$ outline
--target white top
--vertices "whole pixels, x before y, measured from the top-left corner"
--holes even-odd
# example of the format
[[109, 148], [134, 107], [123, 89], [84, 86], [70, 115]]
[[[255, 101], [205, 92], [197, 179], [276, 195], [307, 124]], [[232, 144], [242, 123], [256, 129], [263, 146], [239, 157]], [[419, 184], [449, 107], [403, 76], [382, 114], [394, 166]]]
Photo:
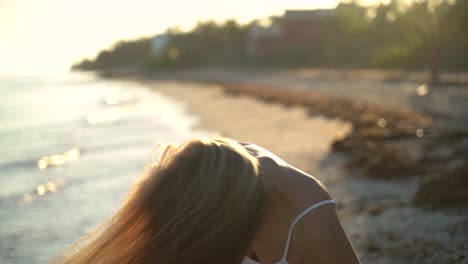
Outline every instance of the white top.
[[[289, 229], [288, 235], [282, 259], [278, 262], [275, 264], [290, 264], [287, 260], [287, 256], [290, 244], [292, 233], [293, 230], [297, 222], [304, 216], [311, 211], [325, 204], [336, 204], [336, 200], [324, 200], [313, 205], [305, 210], [295, 218], [295, 219], [292, 223]], [[243, 261], [242, 264], [262, 264], [246, 256]]]

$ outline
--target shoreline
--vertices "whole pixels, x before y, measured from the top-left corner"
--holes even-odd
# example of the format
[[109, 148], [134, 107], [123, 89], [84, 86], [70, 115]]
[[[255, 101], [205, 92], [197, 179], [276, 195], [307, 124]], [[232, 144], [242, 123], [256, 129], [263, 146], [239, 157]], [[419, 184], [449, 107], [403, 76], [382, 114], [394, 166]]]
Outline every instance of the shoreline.
[[[360, 77], [383, 80], [385, 76], [379, 76], [373, 71], [357, 71], [358, 76], [354, 76], [353, 72], [340, 75], [348, 77], [346, 85], [356, 89], [340, 95], [343, 89], [338, 89], [338, 95], [328, 83], [324, 86], [328, 92], [314, 88], [321, 85], [320, 78], [330, 78], [330, 72], [314, 72], [304, 80], [297, 77], [302, 71], [291, 71], [292, 75], [274, 77], [282, 74], [269, 71], [264, 75], [264, 71], [249, 73], [237, 71], [231, 74], [222, 70], [208, 70], [180, 71], [167, 74], [141, 71], [111, 71], [103, 73], [104, 77], [120, 78], [143, 82], [154, 81], [172, 81], [195, 82], [210, 85], [219, 85], [228, 96], [248, 96], [265, 102], [281, 104], [287, 107], [297, 106], [306, 108], [310, 116], [322, 115], [331, 118], [336, 118], [348, 122], [352, 125], [350, 132], [342, 135], [333, 142], [332, 147], [335, 152], [345, 153], [349, 157], [346, 167], [359, 170], [364, 177], [389, 180], [419, 178], [420, 189], [413, 199], [416, 205], [429, 208], [464, 207], [468, 206], [468, 186], [464, 185], [467, 166], [459, 166], [468, 156], [468, 152], [464, 151], [468, 146], [468, 129], [463, 120], [452, 120], [446, 116], [456, 109], [445, 106], [445, 98], [438, 98], [441, 91], [428, 91], [428, 87], [422, 86], [423, 94], [413, 95], [414, 91], [408, 91], [406, 84], [389, 94], [384, 90], [388, 87], [379, 87], [379, 82], [372, 82], [368, 84], [352, 83], [353, 79]], [[423, 110], [435, 108], [440, 113], [432, 113]], [[382, 102], [390, 101], [391, 96], [395, 98], [391, 104], [383, 105]], [[468, 107], [463, 108], [462, 104], [461, 118], [465, 110], [468, 117]], [[446, 129], [454, 124], [463, 127]], [[468, 99], [468, 92], [460, 94]], [[368, 95], [376, 85], [374, 94]], [[315, 78], [319, 80], [315, 83], [309, 84]], [[340, 80], [334, 86], [343, 85]], [[308, 88], [297, 84], [308, 85]], [[420, 92], [421, 85], [416, 91]]]
[[[414, 172], [411, 177], [391, 177], [392, 180], [372, 179], [372, 177], [362, 177], [363, 170], [352, 169], [353, 165], [359, 167], [363, 164], [348, 164], [353, 156], [345, 152], [345, 156], [338, 153], [339, 148], [354, 148], [366, 140], [370, 142], [386, 141], [386, 136], [374, 131], [379, 119], [364, 119], [362, 127], [359, 127], [360, 118], [354, 120], [350, 117], [362, 116], [351, 113], [348, 108], [342, 108], [336, 113], [346, 113], [344, 117], [324, 110], [337, 109], [331, 102], [344, 102], [315, 93], [311, 98], [316, 101], [312, 106], [296, 102], [297, 98], [303, 100], [304, 94], [294, 97], [283, 95], [278, 97], [285, 89], [270, 88], [253, 84], [249, 85], [232, 83], [222, 85], [216, 82], [197, 82], [170, 80], [161, 80], [134, 75], [116, 76], [120, 79], [138, 82], [157, 92], [186, 104], [189, 112], [201, 117], [201, 123], [197, 127], [205, 130], [219, 132], [223, 135], [257, 143], [275, 152], [293, 165], [315, 176], [325, 183], [334, 197], [340, 201], [338, 211], [344, 227], [364, 263], [409, 263], [419, 262], [432, 263], [458, 263], [466, 259], [468, 250], [467, 230], [468, 216], [463, 210], [447, 210], [429, 211], [412, 206], [413, 197], [420, 183]], [[326, 138], [314, 139], [314, 133], [318, 130], [328, 131]], [[386, 113], [390, 130], [399, 131], [399, 126], [390, 127], [392, 114]], [[416, 115], [408, 121], [427, 122], [423, 116]], [[384, 158], [392, 157], [396, 152], [385, 152]], [[405, 134], [392, 136], [408, 141]], [[369, 152], [362, 152], [360, 158], [370, 155]], [[328, 102], [318, 107], [317, 101]], [[362, 109], [375, 109], [366, 104]], [[265, 95], [266, 90], [274, 93]], [[411, 126], [411, 134], [414, 138], [414, 132]], [[385, 158], [377, 161], [385, 163]], [[400, 161], [406, 161], [406, 156]]]

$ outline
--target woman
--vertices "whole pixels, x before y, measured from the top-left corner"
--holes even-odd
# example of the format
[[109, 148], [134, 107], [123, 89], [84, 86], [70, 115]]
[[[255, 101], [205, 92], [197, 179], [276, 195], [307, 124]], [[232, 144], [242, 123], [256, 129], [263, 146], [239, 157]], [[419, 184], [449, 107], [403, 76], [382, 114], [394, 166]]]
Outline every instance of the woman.
[[65, 263], [153, 263], [168, 264], [191, 263], [226, 263], [230, 264], [287, 263], [359, 263], [358, 259], [338, 220], [333, 201], [322, 184], [311, 176], [291, 166], [273, 154], [255, 145], [222, 138], [212, 140], [192, 139], [178, 146], [168, 146], [164, 151], [159, 163], [151, 168], [129, 194], [121, 209], [106, 223], [78, 242], [60, 262]]

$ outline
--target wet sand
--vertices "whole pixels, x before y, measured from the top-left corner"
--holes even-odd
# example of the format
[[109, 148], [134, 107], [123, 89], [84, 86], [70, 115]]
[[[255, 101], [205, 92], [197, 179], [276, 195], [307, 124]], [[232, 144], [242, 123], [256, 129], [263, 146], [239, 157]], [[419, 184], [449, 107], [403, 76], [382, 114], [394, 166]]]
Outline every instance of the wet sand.
[[317, 115], [311, 116], [306, 108], [299, 106], [286, 106], [275, 103], [269, 103], [241, 95], [230, 95], [225, 93], [222, 86], [214, 84], [167, 81], [158, 81], [147, 79], [137, 79], [152, 89], [187, 105], [187, 110], [201, 118], [197, 128], [240, 140], [253, 142], [269, 149], [285, 159], [289, 163], [311, 174], [323, 182], [339, 202], [339, 214], [345, 229], [357, 251], [364, 263], [462, 263], [467, 260], [468, 244], [468, 214], [458, 211], [449, 210], [429, 211], [413, 207], [411, 202], [418, 185], [416, 178], [403, 180], [385, 181], [364, 178], [360, 173], [349, 169], [345, 166], [347, 157], [330, 151], [332, 143], [350, 131], [351, 127], [350, 123]]

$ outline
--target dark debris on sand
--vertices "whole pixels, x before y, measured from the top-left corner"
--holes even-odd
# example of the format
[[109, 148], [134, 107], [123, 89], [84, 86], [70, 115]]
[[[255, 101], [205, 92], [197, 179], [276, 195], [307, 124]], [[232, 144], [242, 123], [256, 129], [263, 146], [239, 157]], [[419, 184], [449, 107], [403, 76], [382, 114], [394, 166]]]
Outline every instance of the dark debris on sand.
[[433, 118], [429, 114], [398, 109], [391, 109], [360, 101], [323, 95], [309, 90], [288, 89], [277, 87], [239, 83], [223, 83], [223, 88], [226, 93], [234, 95], [248, 95], [267, 102], [274, 102], [289, 106], [296, 105], [306, 107], [311, 115], [319, 114], [348, 121], [354, 125], [351, 133], [335, 141], [332, 147], [334, 151], [347, 153], [349, 157], [348, 166], [360, 169], [365, 177], [384, 180], [403, 179], [417, 175], [421, 177], [419, 189], [414, 198], [414, 205], [429, 208], [464, 207], [468, 206], [468, 169], [467, 165], [468, 157], [468, 131], [454, 132], [445, 132], [432, 126]]

